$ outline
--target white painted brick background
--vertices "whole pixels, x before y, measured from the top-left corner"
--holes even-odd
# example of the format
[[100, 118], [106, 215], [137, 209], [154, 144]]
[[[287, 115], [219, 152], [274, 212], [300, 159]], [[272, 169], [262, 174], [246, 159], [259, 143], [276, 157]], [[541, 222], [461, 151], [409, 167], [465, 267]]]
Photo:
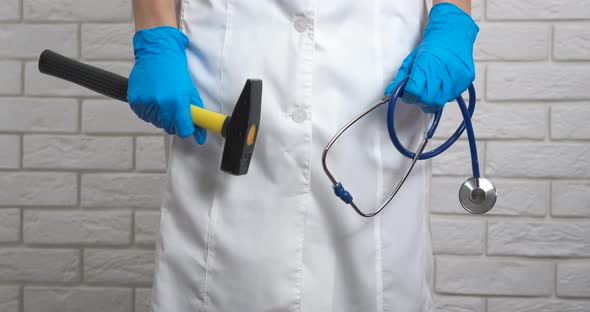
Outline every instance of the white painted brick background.
[[[159, 217], [158, 209], [165, 180], [164, 142], [160, 131], [137, 119], [125, 104], [109, 100], [71, 84], [38, 74], [36, 58], [46, 47], [127, 76], [132, 65], [131, 37], [134, 33], [129, 0], [1, 0], [0, 13], [0, 312], [148, 312]], [[481, 28], [475, 51], [479, 108], [474, 117], [482, 171], [494, 180], [500, 194], [496, 208], [487, 216], [467, 215], [457, 202], [457, 188], [470, 172], [465, 140], [433, 162], [434, 170], [431, 223], [436, 261], [435, 287], [437, 312], [590, 312], [590, 0], [473, 0], [473, 14]], [[450, 103], [438, 133], [436, 143], [453, 130], [459, 119], [458, 110]]]

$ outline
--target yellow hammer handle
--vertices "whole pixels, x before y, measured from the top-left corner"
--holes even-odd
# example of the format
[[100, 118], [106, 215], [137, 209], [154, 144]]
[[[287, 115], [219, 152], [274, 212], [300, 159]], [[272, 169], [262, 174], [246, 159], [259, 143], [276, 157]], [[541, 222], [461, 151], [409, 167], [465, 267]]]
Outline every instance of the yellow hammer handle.
[[221, 135], [224, 123], [228, 116], [215, 112], [204, 109], [194, 105], [191, 105], [191, 115], [193, 123], [196, 125]]

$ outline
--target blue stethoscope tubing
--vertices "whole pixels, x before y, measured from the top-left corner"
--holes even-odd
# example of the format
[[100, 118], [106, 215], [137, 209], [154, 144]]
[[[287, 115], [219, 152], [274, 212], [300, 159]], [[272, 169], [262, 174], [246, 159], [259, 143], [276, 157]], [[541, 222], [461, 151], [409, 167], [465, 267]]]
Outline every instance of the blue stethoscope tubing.
[[[400, 142], [394, 126], [395, 106], [402, 93], [410, 77], [406, 77], [398, 84], [390, 95], [385, 97], [352, 120], [336, 133], [324, 150], [322, 157], [322, 163], [324, 171], [333, 184], [334, 193], [345, 203], [351, 205], [358, 214], [364, 217], [372, 217], [380, 213], [395, 196], [402, 186], [418, 160], [430, 159], [441, 154], [454, 144], [461, 135], [466, 131], [470, 150], [472, 170], [473, 176], [463, 183], [459, 192], [459, 200], [464, 209], [471, 213], [480, 214], [489, 211], [495, 204], [497, 195], [495, 187], [488, 179], [480, 177], [479, 164], [475, 136], [471, 119], [475, 110], [476, 94], [473, 84], [468, 87], [469, 101], [467, 106], [461, 95], [456, 98], [463, 120], [456, 130], [444, 143], [430, 151], [424, 152], [425, 147], [436, 131], [442, 115], [442, 109], [434, 113], [430, 127], [426, 130], [422, 141], [415, 152], [410, 151]], [[331, 147], [345, 131], [359, 120], [380, 106], [388, 103], [387, 124], [389, 136], [396, 149], [403, 155], [413, 160], [396, 186], [382, 205], [375, 211], [371, 213], [364, 213], [354, 202], [353, 197], [333, 175], [328, 168], [326, 162], [327, 154]]]
[[[476, 102], [476, 93], [473, 84], [468, 87], [469, 101], [469, 105], [467, 106], [462, 96], [457, 97], [456, 100], [461, 111], [463, 120], [454, 133], [443, 143], [438, 147], [430, 151], [421, 153], [417, 160], [426, 160], [438, 156], [452, 146], [465, 130], [467, 130], [467, 136], [470, 150], [472, 167], [473, 177], [478, 178], [480, 177], [478, 156], [475, 136], [471, 119], [475, 110]], [[396, 149], [405, 156], [411, 159], [415, 158], [415, 153], [410, 151], [402, 145], [397, 135], [394, 125], [395, 106], [397, 101], [401, 96], [404, 88], [410, 77], [405, 77], [396, 87], [390, 97], [388, 103], [387, 123], [389, 136]], [[434, 114], [432, 123], [426, 134], [426, 138], [431, 139], [438, 127], [442, 114], [443, 110], [441, 109]]]

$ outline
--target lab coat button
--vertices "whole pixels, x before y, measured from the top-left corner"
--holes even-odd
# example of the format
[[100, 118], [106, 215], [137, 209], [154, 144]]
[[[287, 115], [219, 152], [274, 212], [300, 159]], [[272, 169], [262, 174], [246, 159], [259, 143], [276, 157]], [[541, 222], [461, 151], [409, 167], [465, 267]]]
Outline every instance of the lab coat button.
[[297, 110], [292, 113], [292, 117], [293, 121], [297, 123], [301, 123], [305, 121], [307, 119], [307, 115], [305, 111], [300, 109]]
[[299, 15], [301, 16], [297, 16], [294, 21], [294, 26], [297, 31], [301, 33], [306, 31], [308, 26], [308, 22], [307, 17]]

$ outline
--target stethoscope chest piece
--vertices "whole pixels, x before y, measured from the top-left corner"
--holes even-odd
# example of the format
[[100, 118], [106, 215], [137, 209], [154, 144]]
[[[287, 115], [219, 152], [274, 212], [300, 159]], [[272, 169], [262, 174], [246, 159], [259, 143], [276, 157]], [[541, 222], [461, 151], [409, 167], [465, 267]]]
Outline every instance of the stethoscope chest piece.
[[488, 212], [495, 204], [497, 196], [497, 192], [495, 187], [491, 181], [485, 178], [478, 178], [472, 177], [463, 183], [459, 191], [459, 200], [463, 208], [470, 213], [475, 214], [482, 214]]

